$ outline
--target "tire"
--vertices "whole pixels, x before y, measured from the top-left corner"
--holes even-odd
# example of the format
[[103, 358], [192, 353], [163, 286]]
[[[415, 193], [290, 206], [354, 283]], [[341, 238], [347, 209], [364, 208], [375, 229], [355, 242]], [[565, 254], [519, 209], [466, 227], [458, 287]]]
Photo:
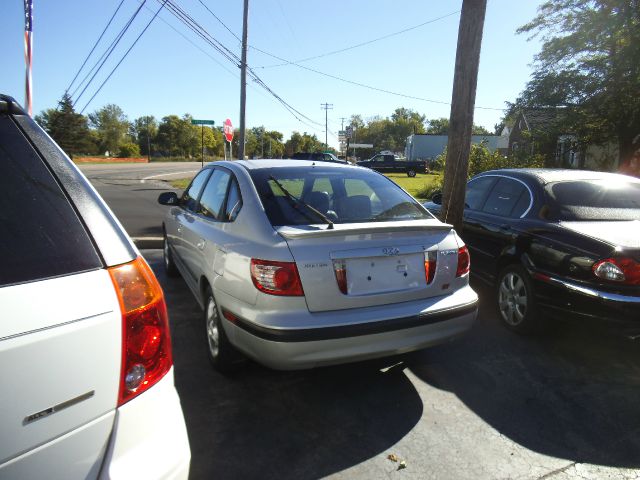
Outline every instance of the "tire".
[[174, 278], [179, 276], [179, 272], [176, 266], [173, 258], [173, 254], [169, 246], [167, 238], [165, 233], [163, 240], [163, 262], [166, 273], [168, 277], [172, 277]]
[[204, 324], [207, 352], [210, 362], [215, 369], [222, 373], [228, 373], [236, 370], [242, 359], [241, 355], [229, 341], [224, 330], [220, 313], [214, 298], [211, 288], [208, 287], [205, 294]]
[[408, 177], [412, 178], [416, 176], [416, 172], [415, 169], [410, 169], [406, 171], [408, 172], [407, 173]]
[[541, 330], [541, 324], [536, 307], [535, 294], [532, 281], [527, 271], [519, 265], [509, 265], [500, 272], [495, 293], [497, 313], [500, 319], [507, 328], [521, 334], [530, 334]]

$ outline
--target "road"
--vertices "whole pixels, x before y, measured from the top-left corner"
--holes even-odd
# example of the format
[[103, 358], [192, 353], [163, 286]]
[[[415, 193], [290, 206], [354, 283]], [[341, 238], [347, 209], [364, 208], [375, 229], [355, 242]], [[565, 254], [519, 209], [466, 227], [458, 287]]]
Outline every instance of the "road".
[[157, 198], [160, 192], [174, 189], [165, 181], [170, 179], [192, 177], [200, 168], [200, 162], [176, 162], [170, 163], [154, 162], [147, 164], [131, 164], [79, 165], [80, 169], [88, 178], [116, 215], [129, 235], [134, 238], [139, 246], [145, 247], [159, 247], [159, 239], [162, 234], [161, 226], [164, 215], [164, 208], [157, 203]]
[[[492, 291], [482, 285], [474, 285], [481, 297], [479, 320], [469, 334], [454, 342], [402, 357], [299, 372], [275, 372], [249, 361], [242, 370], [227, 378], [213, 371], [206, 356], [202, 313], [183, 281], [164, 276], [161, 251], [148, 249], [144, 253], [164, 288], [171, 321], [176, 381], [187, 423], [192, 452], [191, 478], [293, 479], [326, 477], [355, 479], [392, 478], [429, 479], [499, 479], [640, 478], [640, 416], [637, 409], [640, 396], [640, 360], [638, 344], [603, 330], [561, 323], [542, 337], [520, 337], [501, 327], [491, 304]], [[391, 453], [407, 463], [404, 470], [387, 458]]]

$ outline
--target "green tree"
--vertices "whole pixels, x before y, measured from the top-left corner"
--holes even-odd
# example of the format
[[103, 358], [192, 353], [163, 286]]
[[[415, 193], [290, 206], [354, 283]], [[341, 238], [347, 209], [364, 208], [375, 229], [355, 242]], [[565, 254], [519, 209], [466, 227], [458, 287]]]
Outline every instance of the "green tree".
[[143, 116], [134, 120], [131, 126], [131, 135], [132, 137], [139, 147], [141, 154], [148, 155], [148, 146], [151, 146], [153, 151], [153, 143], [158, 131], [158, 123], [154, 116]]
[[297, 152], [318, 152], [324, 150], [324, 143], [319, 141], [316, 135], [309, 135], [307, 132], [301, 133], [293, 131], [290, 139], [285, 142], [284, 147], [286, 155], [290, 156]]
[[117, 153], [121, 144], [126, 143], [131, 141], [129, 134], [129, 122], [123, 110], [118, 106], [114, 104], [109, 104], [90, 114], [89, 115], [90, 126], [96, 130], [98, 138], [98, 143], [100, 152], [109, 152], [113, 155]]
[[[448, 135], [449, 127], [449, 119], [444, 117], [439, 118], [426, 121], [427, 125], [426, 133], [431, 134], [444, 135]], [[490, 133], [485, 127], [473, 124], [472, 129], [472, 135], [490, 135]]]
[[200, 128], [190, 124], [192, 118], [189, 114], [185, 114], [182, 118], [176, 115], [171, 115], [163, 117], [158, 128], [158, 132], [156, 138], [156, 142], [161, 151], [165, 154], [173, 156], [182, 156], [188, 158], [195, 156], [201, 150]]
[[48, 109], [35, 116], [35, 119], [71, 158], [76, 154], [90, 154], [95, 153], [96, 146], [93, 142], [88, 126], [87, 118], [75, 111], [71, 97], [66, 92], [59, 102], [57, 109]]
[[640, 6], [637, 0], [548, 0], [539, 7], [537, 16], [530, 22], [520, 28], [517, 32], [541, 37], [543, 44], [541, 51], [535, 58], [535, 69], [533, 77], [514, 105], [514, 108], [536, 106], [564, 106], [564, 130], [570, 129], [577, 134], [582, 143], [601, 143], [616, 139], [619, 146], [621, 161], [629, 156], [634, 149], [633, 140], [640, 131], [640, 36]]

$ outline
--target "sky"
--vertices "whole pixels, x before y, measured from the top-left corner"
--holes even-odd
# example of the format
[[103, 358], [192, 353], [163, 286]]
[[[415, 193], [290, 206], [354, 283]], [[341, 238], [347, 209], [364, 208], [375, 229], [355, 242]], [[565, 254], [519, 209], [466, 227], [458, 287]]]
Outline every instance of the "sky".
[[[248, 64], [269, 88], [301, 114], [296, 118], [253, 80], [247, 81], [247, 127], [261, 126], [283, 132], [286, 140], [292, 131], [315, 133], [322, 142], [325, 137], [325, 111], [321, 109], [322, 102], [334, 105], [328, 112], [328, 143], [337, 148], [337, 133], [342, 127], [342, 119], [358, 113], [366, 119], [374, 116], [387, 117], [398, 107], [412, 108], [430, 118], [449, 117], [461, 0], [249, 0]], [[98, 94], [87, 106], [88, 101], [160, 7], [160, 0], [147, 0], [112, 55], [84, 93], [77, 86], [140, 4], [140, 0], [33, 0], [33, 114], [56, 106], [119, 4], [123, 4], [70, 91], [77, 110], [87, 114], [110, 102], [119, 105], [131, 120], [143, 115], [163, 116], [190, 113], [194, 118], [213, 119], [218, 126], [228, 117], [236, 127], [239, 122], [240, 70], [163, 8]], [[476, 108], [473, 121], [491, 131], [502, 116], [506, 101], [513, 101], [531, 77], [533, 57], [541, 49], [539, 40], [516, 34], [516, 29], [534, 17], [540, 0], [488, 0], [481, 54], [476, 103]], [[0, 32], [0, 91], [24, 103], [24, 13], [22, 0], [1, 0], [0, 13], [4, 25]], [[242, 0], [173, 0], [212, 36], [239, 56], [242, 27]], [[273, 66], [282, 63], [276, 56], [291, 62], [343, 49], [431, 21], [435, 21], [363, 46], [299, 63], [322, 74], [293, 65]], [[395, 95], [340, 81], [334, 77], [403, 95]], [[219, 18], [219, 22], [203, 4]]]

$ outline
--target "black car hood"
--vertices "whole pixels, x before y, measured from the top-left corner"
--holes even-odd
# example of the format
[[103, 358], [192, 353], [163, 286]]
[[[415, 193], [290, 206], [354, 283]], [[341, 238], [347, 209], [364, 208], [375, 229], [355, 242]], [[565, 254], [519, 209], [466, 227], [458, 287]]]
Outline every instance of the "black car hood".
[[560, 222], [561, 226], [584, 235], [604, 241], [612, 245], [624, 248], [633, 249], [640, 249], [640, 221], [636, 220], [630, 221], [590, 221]]

